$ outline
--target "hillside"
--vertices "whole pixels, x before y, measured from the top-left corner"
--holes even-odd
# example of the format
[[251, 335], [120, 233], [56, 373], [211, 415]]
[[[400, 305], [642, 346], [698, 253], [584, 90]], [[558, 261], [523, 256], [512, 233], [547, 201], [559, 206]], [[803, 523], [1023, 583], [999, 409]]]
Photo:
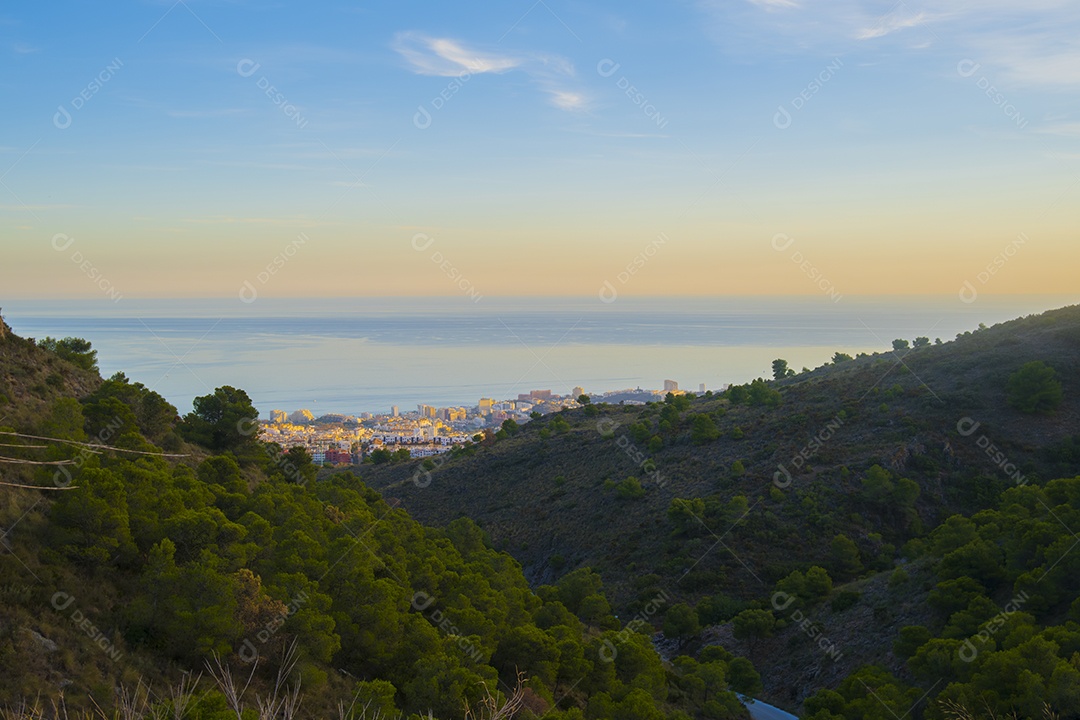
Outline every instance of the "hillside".
[[[6, 398], [0, 470], [0, 676], [0, 705], [21, 720], [53, 718], [48, 702], [140, 720], [166, 713], [193, 720], [283, 718], [282, 690], [300, 687], [305, 700], [298, 717], [494, 717], [643, 720], [746, 717], [734, 693], [750, 694], [813, 720], [980, 717], [1075, 717], [1080, 713], [1080, 534], [1080, 334], [1080, 308], [1067, 308], [966, 334], [953, 342], [854, 358], [774, 381], [758, 381], [701, 398], [675, 397], [647, 406], [591, 406], [534, 419], [438, 458], [319, 475], [306, 452], [259, 442], [250, 397], [231, 386], [194, 400], [195, 411], [183, 418], [154, 391], [124, 377], [99, 378], [90, 345], [76, 339], [28, 341], [5, 332], [0, 341], [0, 373]], [[251, 675], [250, 694], [231, 700], [224, 667], [240, 682]], [[167, 690], [213, 669], [177, 703]]]
[[5, 332], [0, 339], [0, 370], [8, 412], [0, 422], [0, 543], [0, 713], [19, 720], [41, 720], [86, 714], [126, 720], [172, 717], [178, 720], [271, 720], [332, 716], [344, 720], [387, 718], [588, 718], [747, 717], [734, 691], [755, 692], [761, 684], [748, 661], [724, 654], [693, 666], [664, 665], [645, 634], [614, 619], [597, 576], [583, 572], [540, 594], [531, 590], [513, 558], [492, 548], [484, 532], [465, 518], [438, 529], [425, 527], [349, 474], [317, 482], [311, 459], [302, 449], [283, 450], [257, 440], [256, 410], [244, 391], [227, 386], [194, 400], [194, 412], [181, 419], [159, 394], [118, 374], [104, 381], [95, 372], [90, 344], [74, 339], [34, 343]]
[[[515, 555], [533, 586], [552, 582], [574, 568], [590, 567], [599, 572], [620, 616], [636, 614], [661, 590], [696, 608], [703, 624], [726, 622], [743, 608], [766, 604], [778, 580], [814, 565], [825, 567], [838, 584], [890, 570], [916, 552], [909, 545], [955, 513], [971, 514], [992, 506], [1005, 488], [1080, 474], [1080, 458], [1073, 443], [1080, 432], [1080, 307], [1070, 307], [964, 334], [954, 341], [841, 361], [788, 378], [719, 395], [644, 406], [596, 406], [533, 420], [512, 436], [475, 446], [437, 463], [372, 466], [363, 469], [364, 480], [424, 522], [440, 525], [459, 517], [471, 517], [489, 533], [496, 546]], [[1006, 388], [1012, 373], [1033, 360], [1051, 365], [1063, 387], [1064, 403], [1051, 414], [1027, 414], [1008, 406]], [[894, 611], [865, 607], [850, 616], [865, 618], [848, 632], [878, 651], [876, 659], [901, 672], [904, 663], [889, 652], [897, 628], [882, 619]], [[767, 680], [766, 697], [790, 708], [795, 697], [779, 686], [791, 679], [783, 663], [752, 654]], [[834, 683], [867, 658], [851, 654], [823, 676], [824, 684]], [[926, 577], [906, 601], [915, 608], [934, 581]]]
[[13, 334], [0, 316], [0, 377], [0, 424], [31, 423], [40, 418], [52, 402], [61, 397], [84, 397], [101, 385], [101, 379], [96, 371], [80, 367], [38, 346], [34, 339], [24, 339]]

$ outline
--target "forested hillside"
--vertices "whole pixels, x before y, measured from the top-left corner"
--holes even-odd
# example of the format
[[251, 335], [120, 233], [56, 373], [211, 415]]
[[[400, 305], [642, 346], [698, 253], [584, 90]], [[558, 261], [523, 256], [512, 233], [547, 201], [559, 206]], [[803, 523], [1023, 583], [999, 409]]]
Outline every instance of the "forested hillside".
[[[540, 418], [520, 428], [512, 426], [443, 460], [371, 466], [364, 479], [424, 521], [439, 524], [469, 516], [521, 562], [531, 583], [548, 583], [577, 568], [598, 571], [621, 616], [639, 612], [658, 591], [671, 594], [672, 602], [659, 622], [676, 654], [718, 643], [751, 659], [762, 673], [765, 699], [795, 711], [818, 688], [840, 690], [851, 701], [868, 664], [879, 665], [905, 688], [897, 697], [951, 698], [979, 716], [989, 704], [999, 716], [1022, 703], [1001, 679], [977, 678], [981, 662], [961, 664], [953, 675], [921, 665], [912, 642], [939, 636], [960, 642], [993, 617], [991, 606], [1004, 608], [1042, 566], [1068, 567], [1067, 550], [1080, 526], [1068, 521], [1076, 502], [1066, 489], [1080, 470], [1080, 308], [1072, 307], [964, 333], [951, 342], [897, 339], [891, 351], [853, 357], [839, 350], [827, 365], [795, 374], [778, 358], [774, 377], [702, 397], [673, 396], [646, 406], [595, 405]], [[1040, 693], [1062, 717], [1080, 711], [1071, 674], [1061, 665], [1080, 666], [1071, 646], [1064, 643], [1042, 666], [1047, 684], [1059, 677], [1059, 694]], [[1040, 520], [1021, 551], [986, 512], [1018, 513], [1019, 497]], [[1041, 625], [1067, 627], [1074, 592], [1066, 582], [1046, 581], [1060, 587], [1024, 632], [1038, 633]], [[959, 522], [976, 525], [983, 542], [962, 551], [979, 556], [980, 569], [949, 562], [959, 549], [939, 540], [946, 527]], [[827, 705], [842, 717], [876, 717], [868, 707]], [[943, 717], [924, 699], [915, 716]], [[993, 687], [1005, 697], [983, 698], [980, 687]], [[942, 596], [957, 597], [961, 607], [941, 604]], [[965, 582], [966, 594], [955, 593], [954, 582]], [[893, 717], [879, 704], [880, 717]]]
[[795, 374], [778, 358], [774, 376], [703, 397], [676, 396], [645, 406], [590, 405], [505, 427], [444, 457], [411, 462], [388, 455], [351, 472], [319, 472], [305, 452], [259, 442], [256, 410], [243, 390], [226, 386], [198, 399], [184, 418], [158, 394], [120, 374], [102, 381], [90, 346], [75, 339], [29, 341], [5, 332], [0, 344], [0, 522], [4, 529], [0, 569], [0, 705], [24, 719], [81, 711], [132, 718], [411, 717], [746, 718], [735, 692], [753, 695], [817, 720], [872, 718], [1080, 717], [1080, 350], [1080, 309], [1066, 309], [968, 333], [948, 343], [898, 341], [891, 352], [850, 358], [839, 351], [829, 365]]
[[32, 342], [7, 333], [0, 340], [0, 422], [3, 546], [0, 556], [0, 706], [22, 719], [85, 712], [121, 717], [258, 718], [528, 717], [579, 718], [745, 717], [732, 689], [754, 692], [760, 683], [749, 662], [718, 652], [695, 664], [665, 665], [653, 649], [647, 623], [624, 624], [612, 615], [598, 575], [580, 571], [550, 587], [530, 589], [515, 559], [492, 548], [484, 531], [464, 517], [437, 529], [422, 526], [349, 473], [317, 482], [308, 454], [259, 442], [256, 412], [244, 391], [228, 386], [195, 400], [195, 411], [182, 419], [160, 395], [120, 374], [104, 381], [96, 377], [93, 350], [75, 340]]

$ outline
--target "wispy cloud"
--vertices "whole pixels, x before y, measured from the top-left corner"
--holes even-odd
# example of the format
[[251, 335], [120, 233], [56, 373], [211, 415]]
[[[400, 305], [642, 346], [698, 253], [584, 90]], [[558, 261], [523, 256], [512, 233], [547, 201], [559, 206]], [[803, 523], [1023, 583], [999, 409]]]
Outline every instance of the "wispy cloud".
[[512, 56], [491, 54], [465, 47], [462, 43], [448, 38], [434, 38], [410, 32], [397, 34], [394, 41], [394, 49], [406, 59], [417, 73], [425, 75], [442, 76], [457, 76], [463, 74], [502, 73], [518, 67], [522, 61]]
[[392, 46], [409, 64], [414, 72], [423, 75], [449, 77], [484, 74], [501, 74], [513, 71], [521, 71], [528, 75], [548, 97], [549, 103], [563, 110], [574, 111], [585, 109], [589, 103], [583, 92], [568, 87], [568, 80], [575, 75], [573, 64], [562, 56], [530, 53], [498, 53], [474, 48], [457, 39], [432, 37], [413, 32], [403, 32], [395, 36]]
[[12, 51], [17, 54], [31, 54], [39, 52], [39, 48], [37, 48], [25, 43], [15, 43], [12, 47]]
[[1075, 40], [1080, 34], [1080, 5], [1073, 0], [958, 0], [832, 0], [812, 3], [801, 0], [697, 0], [698, 7], [713, 21], [705, 25], [706, 30], [725, 50], [742, 55], [749, 53], [790, 54], [818, 53], [832, 55], [848, 52], [866, 55], [878, 49], [972, 59], [995, 72], [995, 76], [1018, 86], [1039, 86], [1054, 89], [1075, 89], [1080, 83], [1080, 48]]
[[584, 96], [580, 93], [563, 90], [549, 90], [547, 91], [551, 96], [551, 101], [555, 106], [565, 110], [578, 110], [584, 108], [586, 103]]
[[794, 8], [800, 7], [800, 3], [795, 0], [748, 0], [751, 4], [770, 10]]
[[1080, 18], [1070, 27], [1033, 29], [1023, 36], [1004, 32], [983, 36], [974, 45], [978, 59], [986, 64], [994, 64], [1002, 69], [1006, 80], [1020, 86], [1035, 85], [1075, 90], [1080, 84], [1080, 48], [1076, 44], [1076, 38], [1080, 33]]
[[1068, 137], [1080, 137], [1080, 122], [1074, 122], [1072, 123], [1061, 123], [1053, 125], [1049, 125], [1039, 129], [1038, 132], [1042, 134], [1047, 134]]
[[598, 132], [590, 130], [571, 130], [571, 132], [577, 132], [596, 137], [602, 137], [622, 139], [645, 139], [668, 138], [672, 136], [667, 134], [655, 133], [612, 132]]
[[212, 118], [233, 116], [249, 112], [245, 109], [233, 108], [223, 108], [225, 109], [201, 110], [171, 110], [166, 112], [170, 117], [195, 119], [200, 118]]
[[857, 33], [856, 37], [861, 40], [879, 38], [895, 32], [915, 27], [928, 21], [928, 15], [923, 12], [912, 14], [908, 13], [902, 3], [897, 9], [881, 17], [879, 21], [872, 26], [864, 28]]

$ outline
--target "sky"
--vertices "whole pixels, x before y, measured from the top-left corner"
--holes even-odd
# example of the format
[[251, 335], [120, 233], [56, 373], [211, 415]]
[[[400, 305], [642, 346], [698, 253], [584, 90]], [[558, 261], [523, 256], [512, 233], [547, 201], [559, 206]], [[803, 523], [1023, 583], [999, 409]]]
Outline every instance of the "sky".
[[1064, 0], [711, 0], [621, 3], [548, 0], [460, 3], [277, 3], [236, 0], [9, 3], [0, 11], [3, 111], [0, 127], [0, 287], [7, 298], [78, 298], [106, 302], [145, 297], [279, 298], [333, 296], [574, 296], [609, 301], [622, 296], [749, 294], [805, 295], [1074, 293], [1080, 254], [1080, 4]]

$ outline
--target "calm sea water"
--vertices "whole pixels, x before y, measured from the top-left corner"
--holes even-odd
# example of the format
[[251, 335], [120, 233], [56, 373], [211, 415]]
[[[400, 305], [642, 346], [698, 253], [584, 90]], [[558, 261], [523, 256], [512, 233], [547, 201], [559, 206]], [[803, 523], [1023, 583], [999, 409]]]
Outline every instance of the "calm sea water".
[[486, 298], [478, 305], [461, 298], [389, 299], [261, 299], [249, 306], [235, 300], [4, 301], [3, 314], [16, 333], [31, 337], [76, 335], [93, 341], [103, 376], [119, 371], [161, 393], [182, 412], [190, 411], [192, 399], [226, 383], [246, 390], [264, 416], [272, 409], [354, 413], [387, 411], [392, 405], [414, 410], [416, 404], [475, 405], [480, 397], [510, 398], [537, 388], [568, 394], [575, 385], [593, 393], [634, 387], [659, 388], [667, 378], [690, 390], [771, 375], [771, 360], [783, 356], [794, 369], [819, 366], [839, 350], [852, 353], [888, 350], [893, 338], [938, 337], [948, 341], [960, 332], [1078, 302], [1080, 297], [1017, 296], [985, 297], [966, 305], [953, 296], [944, 298], [910, 297], [846, 297], [839, 303], [817, 298], [770, 298], [748, 297], [625, 299], [607, 305], [595, 299]]

